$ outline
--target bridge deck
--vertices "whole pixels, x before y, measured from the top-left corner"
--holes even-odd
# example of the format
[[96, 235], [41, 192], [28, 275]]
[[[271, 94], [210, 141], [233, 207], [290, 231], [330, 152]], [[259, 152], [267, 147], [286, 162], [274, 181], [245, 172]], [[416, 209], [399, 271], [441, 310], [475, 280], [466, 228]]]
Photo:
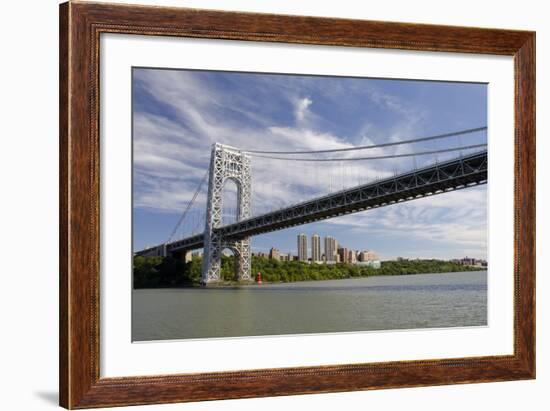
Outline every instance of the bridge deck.
[[[402, 202], [486, 183], [487, 179], [488, 156], [486, 151], [476, 154], [436, 164], [390, 178], [344, 190], [251, 218], [218, 228], [223, 237], [237, 239], [313, 222]], [[203, 248], [203, 234], [193, 236], [167, 244], [166, 251], [173, 252]], [[163, 246], [159, 246], [137, 252], [136, 255], [149, 255]]]

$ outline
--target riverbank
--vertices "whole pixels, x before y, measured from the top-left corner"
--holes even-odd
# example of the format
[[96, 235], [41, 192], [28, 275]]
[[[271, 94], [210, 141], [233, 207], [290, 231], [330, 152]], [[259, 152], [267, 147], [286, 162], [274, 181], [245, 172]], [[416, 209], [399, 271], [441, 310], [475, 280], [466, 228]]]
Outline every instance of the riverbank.
[[[380, 268], [347, 264], [309, 264], [298, 261], [279, 261], [271, 259], [254, 257], [252, 261], [252, 270], [253, 280], [257, 272], [261, 273], [262, 282], [269, 283], [289, 283], [303, 281], [312, 281], [342, 279], [378, 276], [386, 276], [420, 274], [434, 274], [441, 273], [479, 271], [487, 268], [463, 266], [449, 261], [432, 259], [422, 260], [407, 260], [383, 261]], [[134, 262], [134, 289], [153, 288], [187, 288], [200, 286], [202, 261], [198, 257], [187, 263], [168, 257], [135, 257]], [[234, 264], [233, 257], [223, 256], [221, 267], [221, 281], [208, 286], [221, 287], [238, 287], [244, 284], [252, 284], [253, 281], [245, 283], [234, 281]]]

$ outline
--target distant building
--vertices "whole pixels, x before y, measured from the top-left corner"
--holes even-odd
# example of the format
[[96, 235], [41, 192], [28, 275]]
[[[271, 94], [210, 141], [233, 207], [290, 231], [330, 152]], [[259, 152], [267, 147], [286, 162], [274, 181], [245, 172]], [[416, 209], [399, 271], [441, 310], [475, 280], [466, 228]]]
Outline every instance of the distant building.
[[363, 261], [357, 262], [357, 265], [362, 266], [366, 266], [371, 267], [377, 269], [381, 267], [381, 262], [378, 260], [369, 260], [367, 261]]
[[297, 248], [298, 260], [301, 261], [308, 261], [307, 242], [307, 236], [304, 234], [299, 234], [297, 238]]
[[321, 246], [320, 239], [319, 235], [315, 234], [312, 236], [311, 243], [311, 258], [312, 262], [317, 262], [321, 261]]
[[367, 250], [365, 250], [358, 253], [358, 257], [357, 258], [359, 262], [363, 262], [379, 260], [378, 256], [375, 252]]
[[356, 264], [357, 262], [357, 251], [351, 250], [350, 250], [348, 254], [348, 262], [351, 264]]
[[454, 259], [450, 261], [464, 266], [467, 266], [485, 268], [487, 267], [487, 261], [485, 260], [466, 257], [465, 257], [461, 259]]
[[280, 251], [276, 248], [272, 247], [269, 252], [269, 258], [271, 259], [280, 260]]
[[474, 258], [464, 257], [460, 262], [460, 264], [468, 266], [469, 265], [475, 265], [476, 260]]
[[280, 254], [280, 261], [291, 261], [291, 255], [289, 254]]
[[349, 261], [349, 251], [348, 249], [344, 247], [340, 247], [339, 249], [338, 247], [339, 262], [342, 263], [348, 263]]
[[337, 242], [335, 238], [331, 236], [327, 236], [324, 239], [325, 262], [335, 262], [337, 257], [337, 253], [338, 247]]

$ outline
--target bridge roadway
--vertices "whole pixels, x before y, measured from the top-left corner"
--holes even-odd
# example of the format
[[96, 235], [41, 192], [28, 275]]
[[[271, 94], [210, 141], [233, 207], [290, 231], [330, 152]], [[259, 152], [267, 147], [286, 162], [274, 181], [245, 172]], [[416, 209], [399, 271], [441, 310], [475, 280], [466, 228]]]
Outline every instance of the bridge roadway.
[[[403, 174], [347, 189], [280, 209], [269, 213], [243, 220], [218, 228], [224, 238], [238, 239], [353, 213], [465, 188], [487, 183], [488, 158], [487, 151], [482, 152], [435, 164]], [[203, 233], [166, 244], [166, 253], [177, 253], [203, 247]], [[159, 255], [163, 245], [136, 252], [136, 255]]]

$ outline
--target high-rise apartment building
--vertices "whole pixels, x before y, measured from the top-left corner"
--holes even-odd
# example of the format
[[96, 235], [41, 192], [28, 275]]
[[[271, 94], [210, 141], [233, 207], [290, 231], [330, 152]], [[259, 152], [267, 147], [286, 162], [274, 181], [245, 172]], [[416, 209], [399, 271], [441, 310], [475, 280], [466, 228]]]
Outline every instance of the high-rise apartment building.
[[315, 233], [312, 237], [311, 242], [311, 256], [312, 262], [317, 262], [321, 261], [321, 249], [320, 236], [316, 234]]
[[348, 256], [349, 254], [348, 261], [351, 264], [356, 264], [357, 262], [357, 251], [353, 250], [350, 250]]
[[338, 245], [337, 247], [337, 242], [335, 238], [331, 236], [325, 236], [324, 241], [325, 261], [330, 262], [335, 262], [336, 260]]
[[304, 234], [299, 234], [297, 238], [297, 248], [298, 260], [301, 261], [307, 261], [308, 259], [307, 244], [307, 236]]

